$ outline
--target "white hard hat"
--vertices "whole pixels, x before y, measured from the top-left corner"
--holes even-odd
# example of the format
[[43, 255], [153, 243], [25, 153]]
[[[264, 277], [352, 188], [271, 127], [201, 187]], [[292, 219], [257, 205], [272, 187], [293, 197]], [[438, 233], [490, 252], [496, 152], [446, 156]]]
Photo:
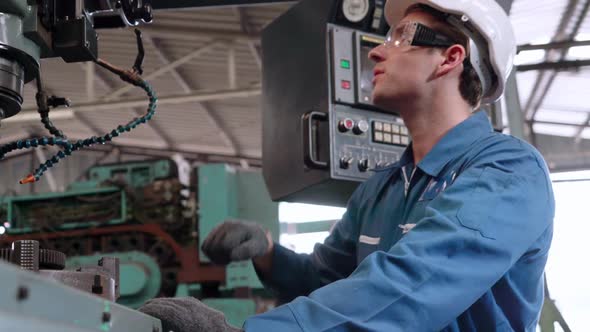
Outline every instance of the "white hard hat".
[[513, 68], [513, 63], [516, 52], [516, 42], [511, 23], [506, 13], [495, 0], [387, 0], [385, 11], [387, 21], [391, 27], [395, 27], [404, 16], [407, 9], [414, 4], [423, 4], [449, 15], [447, 21], [460, 30], [470, 38], [470, 60], [480, 79], [484, 88], [482, 104], [491, 103], [500, 98], [504, 91], [507, 79]]

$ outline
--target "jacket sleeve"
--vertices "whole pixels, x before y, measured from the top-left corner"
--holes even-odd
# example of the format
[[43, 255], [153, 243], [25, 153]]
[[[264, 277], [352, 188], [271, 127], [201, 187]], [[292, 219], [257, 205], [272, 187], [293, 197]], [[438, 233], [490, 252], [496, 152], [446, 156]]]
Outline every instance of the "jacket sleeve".
[[554, 213], [554, 201], [549, 178], [544, 163], [536, 156], [530, 152], [476, 164], [469, 167], [455, 179], [454, 183], [428, 204], [425, 217], [407, 234], [387, 252], [379, 251], [368, 256], [349, 277], [318, 289], [307, 297], [299, 297], [292, 302], [246, 321], [244, 328], [246, 332], [271, 331], [298, 331], [439, 331], [468, 308], [500, 279], [521, 256], [551, 227]]
[[276, 243], [273, 253], [271, 274], [265, 280], [259, 272], [258, 274], [264, 285], [276, 293], [282, 302], [288, 302], [299, 296], [305, 296], [317, 289], [334, 281], [348, 277], [356, 267], [356, 244], [359, 226], [356, 218], [364, 185], [360, 185], [355, 191], [348, 202], [346, 211], [341, 220], [336, 224], [323, 244], [316, 244], [312, 255], [298, 254]]

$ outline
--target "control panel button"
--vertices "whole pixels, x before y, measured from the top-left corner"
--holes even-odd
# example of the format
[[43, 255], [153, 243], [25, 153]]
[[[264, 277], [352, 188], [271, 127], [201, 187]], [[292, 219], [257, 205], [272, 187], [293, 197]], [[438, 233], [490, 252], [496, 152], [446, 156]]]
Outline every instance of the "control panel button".
[[355, 134], [360, 135], [364, 134], [365, 133], [369, 130], [369, 125], [367, 121], [363, 120], [361, 120], [354, 126], [353, 131]]
[[401, 128], [401, 134], [403, 135], [407, 135], [409, 134], [408, 131], [407, 127], [403, 126]]
[[401, 144], [404, 145], [409, 145], [409, 138], [406, 136], [402, 136], [401, 139]]
[[364, 172], [366, 172], [369, 168], [369, 162], [367, 159], [363, 159], [358, 161], [358, 167], [359, 171]]
[[347, 80], [343, 80], [342, 79], [341, 84], [342, 89], [349, 90], [351, 89], [351, 82]]
[[340, 160], [340, 168], [343, 169], [348, 169], [350, 166], [353, 160], [353, 158], [343, 157]]
[[345, 133], [351, 130], [355, 127], [355, 124], [353, 120], [349, 118], [348, 118], [341, 120], [338, 124], [338, 128], [340, 132]]
[[392, 133], [392, 125], [388, 123], [384, 123], [383, 126], [383, 131], [386, 133]]
[[392, 139], [392, 135], [390, 134], [384, 134], [384, 139], [382, 140], [386, 143], [391, 144], [393, 143]]
[[374, 141], [377, 142], [383, 142], [384, 136], [383, 138], [383, 133], [381, 132], [375, 132], [374, 135]]
[[351, 61], [346, 59], [342, 59], [341, 58], [340, 63], [341, 68], [346, 69], [350, 69], [351, 67], [350, 62]]

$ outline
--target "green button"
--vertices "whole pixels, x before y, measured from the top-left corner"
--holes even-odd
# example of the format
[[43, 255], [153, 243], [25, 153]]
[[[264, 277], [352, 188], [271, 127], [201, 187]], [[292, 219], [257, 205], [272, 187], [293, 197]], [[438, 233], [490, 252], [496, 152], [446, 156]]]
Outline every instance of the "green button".
[[348, 60], [341, 60], [341, 68], [346, 69], [350, 69], [350, 61]]

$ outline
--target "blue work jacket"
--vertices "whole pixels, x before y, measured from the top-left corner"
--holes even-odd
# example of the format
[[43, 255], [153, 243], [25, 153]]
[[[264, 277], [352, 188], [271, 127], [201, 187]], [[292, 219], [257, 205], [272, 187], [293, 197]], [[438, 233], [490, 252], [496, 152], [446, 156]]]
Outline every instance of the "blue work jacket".
[[266, 313], [252, 317], [244, 323], [245, 332], [396, 331], [535, 331], [544, 297], [543, 275], [553, 231], [554, 198], [547, 168], [543, 159], [533, 147], [516, 138], [494, 132], [484, 112], [472, 116], [448, 132], [414, 168], [411, 147], [407, 149], [398, 163], [380, 170], [359, 187], [350, 198], [346, 213], [323, 244], [317, 244], [312, 255], [300, 255], [278, 245], [274, 248], [272, 274], [264, 283], [290, 302]]

